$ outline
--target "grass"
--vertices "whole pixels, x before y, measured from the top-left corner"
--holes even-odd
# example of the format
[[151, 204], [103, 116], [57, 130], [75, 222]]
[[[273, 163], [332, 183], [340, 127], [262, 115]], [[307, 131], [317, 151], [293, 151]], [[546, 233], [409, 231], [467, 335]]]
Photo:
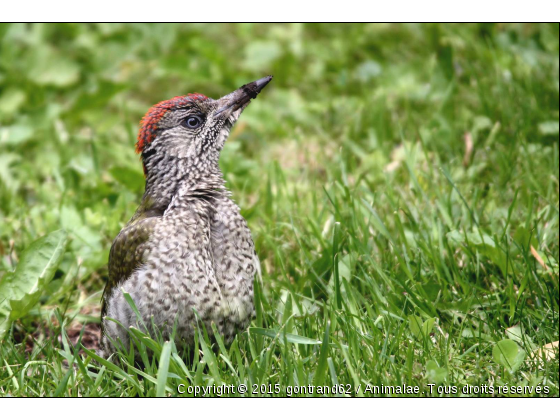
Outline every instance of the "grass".
[[[8, 328], [0, 343], [0, 393], [15, 396], [152, 396], [226, 393], [221, 385], [247, 386], [247, 395], [319, 395], [323, 388], [296, 388], [309, 385], [327, 386], [338, 395], [371, 395], [371, 386], [418, 386], [417, 395], [519, 395], [497, 387], [528, 386], [521, 395], [559, 396], [558, 332], [559, 286], [558, 138], [559, 98], [559, 25], [157, 25], [14, 24], [0, 26], [0, 289], [4, 286], [0, 314]], [[221, 165], [229, 186], [251, 228], [263, 269], [263, 281], [256, 286], [257, 317], [229, 347], [219, 341], [212, 345], [202, 330], [192, 354], [178, 354], [173, 344], [133, 332], [146, 366], [138, 370], [130, 354], [117, 354], [107, 362], [92, 351], [111, 241], [135, 210], [143, 190], [142, 168], [134, 151], [137, 122], [152, 103], [194, 90], [216, 98], [268, 73], [275, 80], [245, 112], [223, 151]], [[34, 275], [39, 285], [18, 314], [8, 303], [6, 284], [44, 257], [34, 240], [62, 228], [70, 235], [53, 245], [47, 276]], [[398, 388], [378, 388], [375, 395], [398, 395]], [[537, 352], [548, 344], [551, 352]]]

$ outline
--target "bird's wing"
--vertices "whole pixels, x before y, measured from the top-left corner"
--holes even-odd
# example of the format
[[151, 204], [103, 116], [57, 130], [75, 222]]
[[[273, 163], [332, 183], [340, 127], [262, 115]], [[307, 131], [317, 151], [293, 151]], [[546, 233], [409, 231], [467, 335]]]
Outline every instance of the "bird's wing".
[[121, 231], [114, 241], [111, 248], [109, 258], [109, 277], [103, 293], [102, 314], [104, 315], [106, 311], [106, 300], [110, 291], [117, 287], [127, 279], [132, 273], [136, 269], [143, 263], [142, 258], [146, 247], [146, 243], [153, 232], [157, 224], [162, 219], [159, 217], [150, 217], [136, 220], [121, 230]]

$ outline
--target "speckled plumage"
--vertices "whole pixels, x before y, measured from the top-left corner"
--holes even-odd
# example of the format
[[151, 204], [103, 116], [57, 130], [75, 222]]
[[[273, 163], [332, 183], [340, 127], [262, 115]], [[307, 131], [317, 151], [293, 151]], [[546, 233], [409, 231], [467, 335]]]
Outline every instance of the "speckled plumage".
[[[253, 298], [253, 280], [260, 267], [250, 232], [237, 206], [231, 199], [218, 165], [219, 155], [231, 128], [247, 105], [272, 78], [268, 77], [245, 86], [216, 101], [199, 94], [173, 98], [151, 107], [142, 122], [137, 147], [141, 154], [146, 176], [146, 189], [139, 208], [114, 241], [109, 257], [109, 279], [103, 295], [103, 346], [105, 356], [115, 351], [115, 344], [121, 343], [127, 348], [129, 344], [127, 328], [131, 326], [153, 333], [151, 325], [155, 326], [167, 339], [176, 325], [175, 342], [181, 346], [189, 346], [194, 339], [195, 311], [211, 335], [213, 322], [226, 341], [231, 341], [237, 332], [247, 327], [254, 313]], [[141, 316], [140, 321], [124, 298], [122, 289], [130, 294]], [[191, 122], [203, 121], [194, 129]], [[118, 320], [122, 327], [108, 318]]]

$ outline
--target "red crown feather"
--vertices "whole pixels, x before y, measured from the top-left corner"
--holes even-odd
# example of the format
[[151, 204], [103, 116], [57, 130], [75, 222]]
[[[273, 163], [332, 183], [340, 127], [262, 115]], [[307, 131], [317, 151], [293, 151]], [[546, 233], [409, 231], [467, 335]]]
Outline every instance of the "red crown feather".
[[141, 126], [138, 136], [136, 146], [136, 153], [141, 153], [146, 145], [153, 141], [156, 136], [158, 126], [157, 124], [168, 111], [174, 108], [184, 106], [193, 101], [200, 101], [208, 99], [206, 96], [198, 93], [192, 93], [184, 96], [177, 96], [171, 99], [163, 101], [151, 107], [141, 120], [140, 124]]

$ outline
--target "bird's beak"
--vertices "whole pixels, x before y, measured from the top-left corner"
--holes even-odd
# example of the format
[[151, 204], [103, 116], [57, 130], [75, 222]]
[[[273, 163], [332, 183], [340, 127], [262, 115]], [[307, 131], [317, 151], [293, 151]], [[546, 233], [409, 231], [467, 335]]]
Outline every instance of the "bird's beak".
[[263, 88], [272, 80], [272, 76], [267, 76], [245, 85], [218, 100], [218, 107], [214, 114], [215, 117], [227, 118], [235, 112], [238, 111], [236, 117], [238, 117], [242, 110], [249, 104], [250, 100], [256, 98]]

